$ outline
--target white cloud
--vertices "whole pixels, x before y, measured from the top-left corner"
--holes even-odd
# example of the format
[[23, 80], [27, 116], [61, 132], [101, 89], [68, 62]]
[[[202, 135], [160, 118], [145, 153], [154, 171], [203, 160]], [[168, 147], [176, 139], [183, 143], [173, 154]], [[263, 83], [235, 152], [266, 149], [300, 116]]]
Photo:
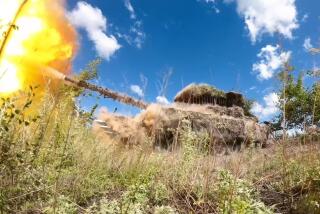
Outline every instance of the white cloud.
[[129, 12], [130, 14], [130, 18], [132, 19], [136, 19], [136, 16], [135, 11], [130, 1], [131, 0], [125, 0], [125, 6]]
[[131, 42], [134, 43], [137, 48], [141, 49], [146, 36], [142, 29], [142, 22], [140, 21], [136, 21], [132, 27], [130, 28], [130, 32], [135, 35], [134, 38], [131, 38]]
[[118, 33], [119, 38], [121, 38], [125, 39], [128, 44], [136, 46], [139, 49], [141, 49], [146, 37], [146, 35], [143, 30], [143, 25], [142, 21], [137, 19], [137, 14], [136, 16], [135, 10], [130, 0], [124, 0], [124, 3], [127, 10], [129, 11], [131, 20], [134, 20], [133, 24], [131, 25], [129, 33]]
[[258, 55], [257, 55], [260, 60], [258, 63], [253, 64], [253, 71], [258, 74], [258, 79], [261, 80], [266, 80], [272, 78], [275, 72], [277, 72], [285, 62], [289, 60], [291, 53], [290, 51], [286, 52], [281, 52], [280, 50], [280, 46], [278, 45], [276, 46], [268, 45], [264, 47], [263, 47]]
[[306, 51], [311, 51], [309, 50], [313, 48], [313, 47], [311, 43], [311, 39], [309, 37], [305, 39], [304, 42], [303, 46]]
[[144, 97], [144, 93], [142, 89], [141, 90], [140, 86], [136, 85], [131, 85], [130, 88], [131, 91], [136, 94], [140, 97]]
[[220, 9], [216, 6], [217, 4], [217, 0], [196, 0], [199, 2], [203, 1], [204, 2], [210, 4], [213, 10], [218, 14], [220, 13]]
[[[224, 3], [236, 2], [237, 6], [237, 10], [240, 15], [244, 18], [246, 26], [249, 31], [249, 34], [253, 43], [258, 39], [264, 34], [274, 35], [276, 32], [287, 38], [291, 39], [293, 30], [297, 29], [299, 26], [297, 19], [297, 9], [295, 4], [295, 0], [223, 0]], [[217, 0], [197, 0], [199, 1], [203, 1], [214, 6], [216, 9]], [[302, 20], [304, 21], [308, 18], [307, 13]]]
[[258, 117], [261, 121], [264, 120], [270, 120], [270, 118], [279, 112], [278, 103], [279, 105], [279, 96], [275, 93], [271, 93], [263, 97], [264, 101], [264, 103], [263, 105], [256, 102], [253, 105], [251, 112]]
[[122, 47], [118, 43], [117, 39], [112, 35], [109, 36], [106, 34], [107, 30], [107, 19], [102, 13], [100, 9], [92, 6], [86, 2], [80, 1], [74, 9], [68, 13], [68, 17], [74, 26], [80, 29], [84, 29], [87, 33], [89, 38], [94, 44], [99, 57], [109, 60], [112, 55]]
[[156, 99], [157, 103], [165, 105], [171, 104], [170, 103], [166, 97], [162, 96], [158, 96]]
[[136, 21], [130, 28], [130, 29], [129, 33], [123, 33], [125, 34], [117, 33], [117, 35], [118, 37], [123, 39], [130, 45], [134, 46], [139, 49], [141, 49], [145, 40], [146, 36], [146, 35], [142, 29], [142, 22], [140, 21]]
[[278, 33], [282, 35], [287, 38], [292, 39], [292, 31], [299, 27], [297, 20], [297, 10], [295, 4], [295, 0], [236, 0], [238, 13], [244, 17], [246, 25], [249, 31], [252, 42], [254, 42], [265, 33], [272, 35]]

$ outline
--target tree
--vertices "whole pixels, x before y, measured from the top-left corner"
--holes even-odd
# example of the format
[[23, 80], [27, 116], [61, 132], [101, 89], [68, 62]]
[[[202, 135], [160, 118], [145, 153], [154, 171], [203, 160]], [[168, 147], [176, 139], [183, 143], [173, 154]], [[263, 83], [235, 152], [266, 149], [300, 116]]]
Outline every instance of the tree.
[[[315, 79], [315, 82], [312, 88], [312, 99], [313, 103], [312, 116], [312, 124], [318, 123], [318, 126], [320, 126], [320, 104], [319, 106], [320, 98], [320, 69], [316, 68], [308, 72], [309, 75]], [[319, 54], [320, 52], [320, 48], [311, 48], [310, 50], [311, 54]]]
[[294, 68], [286, 64], [286, 69], [279, 73], [279, 79], [283, 86], [278, 92], [280, 99], [279, 108], [282, 110], [279, 114], [275, 119], [273, 125], [275, 130], [281, 130], [282, 128], [291, 129], [296, 128], [304, 130], [306, 126], [319, 125], [320, 119], [320, 81], [316, 78], [320, 78], [319, 72], [310, 71], [306, 73], [316, 79], [315, 80], [314, 84], [309, 88], [305, 86], [303, 81], [305, 73], [301, 72], [296, 79], [293, 73]]
[[320, 121], [320, 83], [320, 70], [315, 69], [313, 70], [308, 72], [309, 75], [315, 79], [315, 81], [311, 90], [311, 95], [310, 93], [311, 98], [310, 100], [312, 103], [313, 104], [312, 109], [312, 124], [319, 123]]
[[279, 79], [282, 83], [283, 86], [279, 93], [280, 100], [279, 107], [282, 110], [275, 120], [275, 124], [274, 125], [277, 130], [279, 130], [284, 127], [288, 129], [297, 128], [303, 129], [305, 124], [311, 124], [311, 114], [312, 105], [309, 104], [312, 98], [309, 90], [305, 87], [303, 83], [304, 73], [300, 73], [296, 80], [293, 74], [292, 75], [294, 68], [287, 64], [282, 72], [279, 73]]

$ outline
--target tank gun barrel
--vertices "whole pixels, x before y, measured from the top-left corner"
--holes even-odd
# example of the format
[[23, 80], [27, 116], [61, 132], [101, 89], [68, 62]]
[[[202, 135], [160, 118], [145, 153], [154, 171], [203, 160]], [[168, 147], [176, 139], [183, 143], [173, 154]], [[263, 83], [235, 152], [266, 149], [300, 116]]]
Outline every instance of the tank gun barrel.
[[146, 109], [148, 106], [148, 104], [140, 100], [138, 100], [134, 98], [127, 95], [116, 92], [111, 90], [107, 88], [100, 87], [82, 80], [77, 80], [67, 76], [64, 76], [64, 80], [78, 87], [90, 90], [98, 93], [106, 98], [110, 98], [116, 101], [133, 106], [137, 107], [141, 109]]

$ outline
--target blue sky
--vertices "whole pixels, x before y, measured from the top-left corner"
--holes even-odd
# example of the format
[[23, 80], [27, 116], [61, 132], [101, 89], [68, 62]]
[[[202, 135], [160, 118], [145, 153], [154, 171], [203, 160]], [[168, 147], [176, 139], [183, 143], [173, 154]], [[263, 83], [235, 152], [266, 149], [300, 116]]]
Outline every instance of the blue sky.
[[[275, 103], [278, 98], [271, 93], [277, 89], [278, 85], [275, 75], [278, 71], [282, 61], [290, 57], [292, 63], [298, 71], [316, 67], [320, 62], [319, 57], [310, 55], [305, 48], [320, 47], [320, 2], [316, 0], [303, 1], [299, 0], [268, 0], [188, 0], [93, 0], [81, 1], [69, 0], [68, 7], [70, 20], [78, 28], [80, 49], [74, 61], [74, 70], [79, 71], [89, 62], [98, 57], [104, 58], [99, 68], [99, 78], [97, 84], [138, 97], [142, 97], [149, 102], [156, 102], [157, 97], [166, 97], [170, 103], [176, 93], [183, 87], [191, 83], [208, 83], [226, 91], [233, 90], [241, 92], [251, 99], [257, 100], [254, 111], [262, 120], [268, 119], [277, 111]], [[134, 114], [139, 110], [105, 99], [86, 99], [83, 104], [87, 107], [98, 102], [100, 106], [105, 106], [112, 110], [115, 106], [124, 114]], [[168, 86], [165, 91], [160, 89], [162, 76], [171, 70], [172, 74]], [[141, 79], [147, 79], [147, 83]]]

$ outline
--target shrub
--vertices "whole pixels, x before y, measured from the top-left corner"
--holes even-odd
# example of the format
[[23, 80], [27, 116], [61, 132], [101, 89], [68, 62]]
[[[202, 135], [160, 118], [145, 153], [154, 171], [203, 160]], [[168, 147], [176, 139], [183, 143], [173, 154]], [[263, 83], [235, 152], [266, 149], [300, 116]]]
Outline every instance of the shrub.
[[273, 213], [271, 209], [266, 207], [262, 202], [258, 200], [258, 195], [256, 191], [253, 186], [246, 182], [240, 179], [237, 179], [230, 174], [229, 172], [225, 171], [220, 171], [218, 179], [218, 183], [216, 186], [218, 209], [220, 213], [244, 213], [242, 214], [251, 213]]

